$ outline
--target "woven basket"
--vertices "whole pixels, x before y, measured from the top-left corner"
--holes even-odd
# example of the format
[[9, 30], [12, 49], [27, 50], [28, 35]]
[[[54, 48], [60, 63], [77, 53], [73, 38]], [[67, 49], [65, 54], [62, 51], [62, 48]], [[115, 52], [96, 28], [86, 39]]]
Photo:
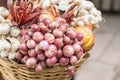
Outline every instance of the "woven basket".
[[[5, 58], [3, 59], [4, 58], [0, 58], [0, 70], [4, 79], [5, 80], [69, 80], [72, 78], [68, 76], [68, 72], [65, 67], [62, 67], [57, 64], [53, 67], [51, 68], [45, 68], [42, 72], [38, 73], [37, 74], [34, 70], [26, 68], [25, 65], [16, 63], [16, 62], [9, 60]], [[75, 71], [77, 71], [79, 68], [85, 61], [89, 56], [89, 53], [86, 53], [81, 60], [77, 61], [79, 62], [74, 66]]]

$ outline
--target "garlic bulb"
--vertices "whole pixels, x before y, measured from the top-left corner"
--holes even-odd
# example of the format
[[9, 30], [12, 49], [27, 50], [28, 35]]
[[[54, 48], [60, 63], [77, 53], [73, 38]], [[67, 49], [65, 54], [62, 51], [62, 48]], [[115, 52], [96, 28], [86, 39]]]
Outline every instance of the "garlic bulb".
[[51, 0], [49, 1], [53, 4], [58, 4], [60, 0]]
[[4, 7], [0, 7], [0, 16], [1, 14], [4, 18], [5, 17], [9, 15], [9, 11]]
[[67, 0], [61, 0], [59, 3], [59, 9], [63, 11], [67, 10], [69, 6], [69, 4]]
[[11, 60], [16, 58], [15, 57], [16, 52], [9, 52], [9, 56], [7, 57]]
[[13, 25], [10, 19], [6, 19], [5, 22], [6, 23], [11, 26], [13, 26]]
[[9, 40], [12, 46], [12, 51], [17, 51], [19, 48], [20, 43], [16, 38], [12, 38], [8, 37], [7, 39]]
[[4, 34], [2, 35], [8, 34], [10, 30], [10, 26], [6, 23], [0, 23], [0, 34]]
[[42, 6], [43, 8], [47, 8], [51, 5], [50, 0], [42, 0]]
[[5, 50], [6, 51], [10, 51], [11, 47], [11, 45], [8, 41], [3, 38], [1, 39], [0, 40], [0, 51]]
[[9, 56], [9, 52], [8, 52], [4, 50], [0, 52], [0, 56], [3, 58], [7, 58]]
[[6, 22], [5, 21], [4, 17], [0, 15], [0, 23]]
[[21, 31], [20, 30], [20, 29], [16, 27], [12, 27], [10, 31], [10, 35], [13, 37], [18, 37], [19, 36]]

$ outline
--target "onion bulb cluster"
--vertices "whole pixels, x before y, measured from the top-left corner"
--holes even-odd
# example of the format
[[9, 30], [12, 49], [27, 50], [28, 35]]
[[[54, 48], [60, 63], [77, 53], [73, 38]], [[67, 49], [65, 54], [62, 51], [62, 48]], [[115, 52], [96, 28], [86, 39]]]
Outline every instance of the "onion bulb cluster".
[[35, 68], [36, 72], [40, 72], [43, 68], [47, 67], [51, 67], [58, 63], [62, 66], [64, 66], [71, 65], [71, 66], [76, 64], [79, 60], [83, 54], [83, 47], [82, 49], [83, 41], [83, 36], [81, 33], [77, 34], [72, 26], [69, 25], [64, 18], [58, 17], [56, 17], [53, 21], [48, 18], [45, 18], [41, 20], [41, 21], [36, 24], [34, 24], [30, 25], [28, 29], [23, 29], [21, 30], [21, 34], [22, 38], [21, 39], [21, 43], [19, 48], [20, 48], [18, 52], [16, 54], [16, 59], [21, 61], [23, 63], [29, 68]]

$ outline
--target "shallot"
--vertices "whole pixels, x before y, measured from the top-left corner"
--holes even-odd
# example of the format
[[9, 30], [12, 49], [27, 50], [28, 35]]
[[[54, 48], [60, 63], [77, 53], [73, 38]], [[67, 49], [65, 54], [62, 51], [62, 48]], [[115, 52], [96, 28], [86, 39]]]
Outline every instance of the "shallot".
[[21, 50], [26, 51], [27, 49], [27, 45], [25, 43], [21, 43], [19, 47]]
[[31, 39], [32, 40], [28, 40], [27, 43], [27, 47], [31, 49], [35, 48], [36, 44], [36, 42], [35, 41]]
[[32, 30], [36, 31], [40, 31], [40, 27], [36, 24], [32, 24], [31, 27]]
[[44, 40], [42, 40], [39, 44], [39, 48], [42, 50], [47, 50], [49, 48], [49, 44], [48, 41]]
[[62, 56], [59, 60], [60, 65], [63, 66], [68, 65], [69, 61], [69, 58], [63, 57]]
[[19, 51], [15, 54], [15, 58], [18, 60], [21, 60], [23, 56], [22, 55]]
[[64, 37], [63, 36], [63, 31], [59, 29], [55, 29], [53, 32], [53, 35], [58, 38]]
[[56, 38], [54, 43], [57, 48], [59, 48], [63, 47], [64, 43], [63, 42], [63, 38]]
[[78, 60], [76, 56], [71, 56], [70, 58], [70, 62], [73, 66], [74, 65], [76, 64]]
[[28, 55], [31, 57], [35, 57], [37, 55], [34, 49], [30, 49], [32, 50], [28, 50]]
[[36, 72], [39, 72], [43, 70], [42, 66], [39, 64], [38, 63], [35, 69]]
[[74, 53], [74, 49], [71, 45], [67, 45], [63, 47], [63, 52], [64, 56], [69, 57], [71, 57]]
[[32, 57], [30, 58], [28, 58], [26, 62], [26, 65], [28, 68], [32, 68], [36, 66], [37, 62], [36, 58]]
[[38, 60], [42, 61], [46, 59], [45, 55], [42, 53], [40, 54], [38, 54], [37, 57]]
[[40, 32], [35, 32], [33, 35], [33, 40], [37, 41], [35, 42], [41, 42], [39, 41], [43, 40], [44, 37], [42, 33]]
[[49, 42], [50, 43], [54, 43], [55, 39], [54, 35], [50, 33], [46, 33], [45, 36], [45, 40]]

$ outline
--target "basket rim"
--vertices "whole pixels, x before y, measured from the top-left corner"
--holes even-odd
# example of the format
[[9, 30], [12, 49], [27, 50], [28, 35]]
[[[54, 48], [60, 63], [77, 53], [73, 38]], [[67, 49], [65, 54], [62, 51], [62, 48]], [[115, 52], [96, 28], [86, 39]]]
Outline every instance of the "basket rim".
[[[25, 67], [27, 69], [33, 69], [31, 68], [27, 68], [25, 64], [20, 64], [16, 62], [13, 60], [9, 60], [8, 58], [4, 58], [0, 57], [0, 64], [2, 64], [2, 62], [6, 62], [6, 64], [12, 65], [14, 65], [15, 68], [20, 68]], [[84, 54], [75, 65], [79, 63], [80, 61], [85, 59], [88, 58], [89, 58], [90, 54], [91, 53], [88, 52], [84, 53]], [[57, 63], [52, 67], [58, 66], [67, 68], [66, 67], [68, 66], [70, 65], [63, 66], [59, 66], [61, 65], [58, 63]], [[45, 67], [48, 68], [52, 68], [50, 67]], [[10, 64], [10, 63], [11, 63], [12, 64]]]

